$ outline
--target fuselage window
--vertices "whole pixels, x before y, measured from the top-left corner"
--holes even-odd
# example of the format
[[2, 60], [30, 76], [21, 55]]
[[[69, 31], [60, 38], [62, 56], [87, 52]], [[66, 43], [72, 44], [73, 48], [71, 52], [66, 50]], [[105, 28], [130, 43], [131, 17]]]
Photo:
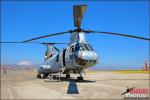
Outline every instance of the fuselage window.
[[74, 48], [72, 46], [72, 52], [74, 52]]
[[58, 63], [59, 59], [59, 52], [56, 57], [56, 60]]
[[74, 51], [74, 46], [71, 46], [69, 49], [69, 53], [75, 52]]
[[75, 47], [75, 51], [79, 51], [80, 49], [80, 48], [79, 44], [76, 44]]

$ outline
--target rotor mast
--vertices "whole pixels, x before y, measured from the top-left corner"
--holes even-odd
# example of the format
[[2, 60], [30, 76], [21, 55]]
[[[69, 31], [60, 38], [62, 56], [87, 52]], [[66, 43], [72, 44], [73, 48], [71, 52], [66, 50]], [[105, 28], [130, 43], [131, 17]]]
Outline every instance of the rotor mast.
[[70, 39], [70, 43], [68, 44], [72, 44], [77, 42], [82, 43], [86, 43], [85, 34], [81, 28], [81, 25], [84, 13], [85, 13], [87, 6], [88, 5], [74, 5], [73, 8], [73, 12], [74, 22], [74, 26], [78, 29], [75, 29], [73, 33], [71, 35]]
[[69, 44], [78, 43], [76, 42], [81, 43], [86, 43], [85, 34], [86, 33], [82, 31], [78, 32], [76, 31], [72, 33], [70, 37], [70, 41]]

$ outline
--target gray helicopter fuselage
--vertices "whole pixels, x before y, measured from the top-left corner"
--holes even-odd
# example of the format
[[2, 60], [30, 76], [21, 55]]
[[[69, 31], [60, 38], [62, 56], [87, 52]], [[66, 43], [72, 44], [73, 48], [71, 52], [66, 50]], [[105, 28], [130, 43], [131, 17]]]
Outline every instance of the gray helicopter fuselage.
[[[72, 70], [84, 69], [92, 66], [96, 65], [96, 64], [98, 61], [98, 56], [95, 52], [90, 45], [90, 44], [87, 43], [85, 39], [84, 33], [83, 32], [81, 33], [72, 33], [70, 40], [70, 42], [69, 46], [65, 49], [62, 50], [62, 51], [52, 54], [54, 55], [45, 60], [45, 64], [41, 67], [40, 68], [38, 73], [40, 74], [43, 73], [56, 73], [60, 70], [58, 69], [64, 68], [69, 71]], [[52, 49], [52, 46], [51, 47]]]

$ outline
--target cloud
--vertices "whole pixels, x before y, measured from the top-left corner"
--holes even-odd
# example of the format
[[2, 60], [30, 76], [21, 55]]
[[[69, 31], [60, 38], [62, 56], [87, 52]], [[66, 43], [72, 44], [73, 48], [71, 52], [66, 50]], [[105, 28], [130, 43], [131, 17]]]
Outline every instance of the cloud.
[[19, 65], [28, 65], [28, 66], [33, 64], [29, 61], [24, 61], [26, 60], [22, 61], [21, 61], [16, 64]]

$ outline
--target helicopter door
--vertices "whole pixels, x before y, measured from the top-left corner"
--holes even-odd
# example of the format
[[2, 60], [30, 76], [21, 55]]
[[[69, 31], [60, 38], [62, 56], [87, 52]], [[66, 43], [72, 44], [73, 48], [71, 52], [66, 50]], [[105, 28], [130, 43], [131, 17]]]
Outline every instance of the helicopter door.
[[66, 49], [64, 49], [63, 52], [63, 66], [66, 66], [65, 57]]

